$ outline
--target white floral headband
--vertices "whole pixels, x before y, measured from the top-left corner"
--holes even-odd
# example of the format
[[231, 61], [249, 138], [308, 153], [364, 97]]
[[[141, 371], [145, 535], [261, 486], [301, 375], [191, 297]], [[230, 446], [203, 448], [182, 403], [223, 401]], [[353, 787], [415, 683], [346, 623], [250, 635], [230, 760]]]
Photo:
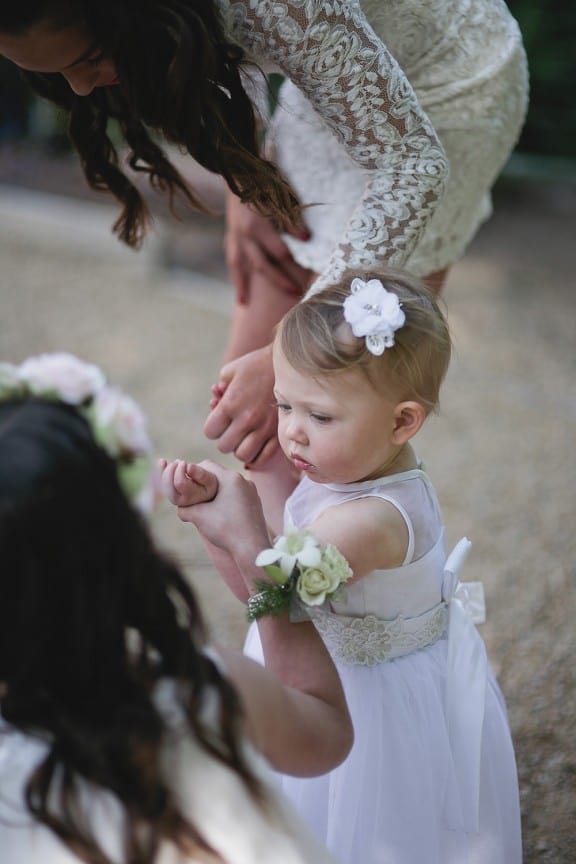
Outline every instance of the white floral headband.
[[88, 422], [95, 440], [116, 462], [119, 482], [128, 499], [143, 512], [150, 512], [154, 502], [154, 481], [151, 460], [151, 443], [147, 433], [145, 416], [134, 400], [118, 389], [107, 385], [104, 374], [97, 366], [87, 363], [68, 353], [50, 353], [30, 357], [19, 366], [0, 362], [0, 401], [33, 396], [74, 406]]
[[366, 349], [375, 356], [381, 355], [386, 349], [394, 345], [394, 333], [404, 325], [406, 319], [398, 297], [394, 292], [387, 290], [379, 279], [363, 280], [359, 278], [353, 278], [350, 288], [351, 292], [343, 304], [345, 321], [350, 324], [353, 334], [358, 337], [365, 337]]

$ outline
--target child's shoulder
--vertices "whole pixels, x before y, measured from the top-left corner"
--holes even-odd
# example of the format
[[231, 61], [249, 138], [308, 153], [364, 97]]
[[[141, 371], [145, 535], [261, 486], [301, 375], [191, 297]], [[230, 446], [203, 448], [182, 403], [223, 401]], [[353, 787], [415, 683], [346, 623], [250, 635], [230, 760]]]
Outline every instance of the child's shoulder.
[[356, 576], [362, 575], [375, 569], [386, 569], [401, 566], [405, 559], [409, 541], [409, 531], [405, 515], [392, 501], [376, 496], [364, 496], [343, 501], [328, 507], [309, 525], [309, 529], [322, 544], [332, 543], [347, 558]]

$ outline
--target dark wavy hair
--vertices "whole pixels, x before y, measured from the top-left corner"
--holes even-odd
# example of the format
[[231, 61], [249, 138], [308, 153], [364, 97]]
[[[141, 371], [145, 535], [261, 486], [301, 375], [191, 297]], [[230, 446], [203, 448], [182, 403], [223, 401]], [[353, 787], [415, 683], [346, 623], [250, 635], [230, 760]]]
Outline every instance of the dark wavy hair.
[[222, 176], [235, 194], [283, 227], [299, 223], [301, 216], [299, 201], [274, 165], [260, 154], [258, 124], [254, 108], [241, 82], [241, 68], [248, 64], [240, 47], [227, 40], [214, 0], [23, 0], [4, 4], [0, 12], [0, 31], [20, 35], [42, 20], [57, 30], [83, 22], [102, 52], [114, 62], [121, 84], [113, 88], [96, 88], [90, 95], [78, 97], [59, 74], [23, 73], [37, 93], [69, 112], [69, 135], [80, 156], [86, 178], [91, 188], [113, 192], [123, 209], [113, 228], [123, 242], [135, 247], [142, 242], [150, 221], [148, 206], [134, 184], [120, 167], [117, 147], [110, 136], [111, 121], [115, 121], [128, 148], [130, 169], [148, 174], [152, 187], [168, 194], [172, 211], [176, 195], [185, 198], [194, 208], [207, 212], [157, 142], [157, 132], [167, 141], [183, 148], [202, 166]]
[[[36, 398], [0, 403], [0, 708], [7, 725], [2, 734], [11, 735], [10, 728], [41, 737], [48, 743], [47, 754], [28, 779], [25, 791], [26, 805], [37, 820], [49, 828], [84, 862], [112, 864], [82, 815], [79, 777], [117, 795], [125, 811], [124, 860], [133, 864], [152, 864], [163, 840], [171, 841], [184, 852], [216, 856], [190, 813], [182, 814], [161, 772], [160, 757], [166, 726], [152, 696], [159, 679], [172, 679], [191, 734], [206, 751], [239, 775], [256, 801], [263, 803], [262, 789], [242, 758], [241, 715], [236, 693], [202, 649], [205, 638], [204, 624], [192, 591], [176, 567], [156, 549], [144, 521], [126, 500], [117, 480], [115, 463], [94, 441], [89, 426], [73, 407]], [[208, 693], [217, 694], [219, 727], [208, 727], [202, 716]]]

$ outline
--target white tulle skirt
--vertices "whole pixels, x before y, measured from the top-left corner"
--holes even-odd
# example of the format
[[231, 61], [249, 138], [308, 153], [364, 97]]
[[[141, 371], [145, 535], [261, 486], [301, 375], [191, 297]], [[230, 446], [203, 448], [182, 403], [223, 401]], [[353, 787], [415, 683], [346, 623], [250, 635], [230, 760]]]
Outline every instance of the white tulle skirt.
[[[291, 802], [342, 864], [522, 864], [519, 798], [515, 759], [503, 697], [493, 674], [489, 671], [483, 732], [479, 833], [472, 834], [449, 827], [457, 822], [458, 802], [446, 803], [446, 792], [452, 785], [453, 762], [445, 714], [447, 643], [445, 639], [426, 649], [376, 666], [338, 666], [355, 728], [355, 746], [346, 761], [332, 772], [319, 778], [304, 779], [281, 776], [278, 780]], [[244, 652], [263, 662], [257, 628], [250, 628]]]

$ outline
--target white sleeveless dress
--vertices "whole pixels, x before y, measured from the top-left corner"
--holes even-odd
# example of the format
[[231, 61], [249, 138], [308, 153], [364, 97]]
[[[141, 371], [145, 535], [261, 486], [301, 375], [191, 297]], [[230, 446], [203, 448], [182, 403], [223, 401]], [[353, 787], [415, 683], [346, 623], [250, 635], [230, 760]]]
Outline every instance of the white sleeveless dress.
[[[518, 864], [522, 861], [518, 786], [514, 754], [503, 697], [487, 662], [483, 643], [470, 617], [478, 583], [459, 583], [454, 577], [459, 565], [452, 554], [446, 562], [442, 521], [434, 489], [424, 471], [416, 470], [370, 482], [317, 485], [304, 478], [286, 504], [286, 521], [300, 528], [309, 526], [324, 510], [355, 498], [373, 496], [392, 502], [404, 517], [410, 537], [407, 557], [402, 567], [372, 572], [348, 588], [342, 602], [328, 604], [312, 615], [339, 669], [354, 724], [355, 742], [351, 753], [343, 764], [322, 778], [303, 779], [281, 776], [283, 791], [342, 864]], [[245, 652], [263, 661], [257, 630], [253, 625], [247, 637]]]
[[313, 237], [307, 242], [286, 238], [295, 259], [322, 275], [313, 291], [337, 277], [344, 268], [366, 269], [385, 261], [423, 276], [455, 262], [491, 210], [489, 191], [518, 139], [526, 112], [528, 88], [527, 64], [519, 29], [504, 0], [218, 0], [228, 34], [266, 71], [280, 71], [286, 78], [268, 135], [270, 153], [307, 208], [305, 216]]

